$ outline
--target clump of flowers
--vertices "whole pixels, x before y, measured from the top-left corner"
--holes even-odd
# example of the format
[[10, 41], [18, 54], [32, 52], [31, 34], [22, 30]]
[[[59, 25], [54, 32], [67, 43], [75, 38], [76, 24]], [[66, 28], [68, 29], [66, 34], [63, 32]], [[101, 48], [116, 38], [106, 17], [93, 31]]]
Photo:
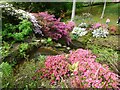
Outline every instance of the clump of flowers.
[[72, 30], [75, 25], [75, 23], [73, 22], [68, 22], [66, 25], [64, 22], [60, 22], [60, 18], [58, 19], [56, 19], [54, 15], [51, 15], [46, 12], [40, 12], [39, 15], [41, 19], [41, 20], [44, 24], [43, 25], [42, 30], [45, 36], [50, 37], [54, 40], [56, 40], [56, 41], [60, 39], [65, 39], [68, 44], [71, 42], [70, 35], [69, 37], [69, 32], [72, 31]]
[[60, 81], [62, 79], [60, 78], [65, 78], [65, 76], [70, 76], [69, 70], [68, 67], [69, 64], [66, 60], [65, 56], [63, 55], [58, 55], [54, 56], [48, 56], [46, 59], [45, 66], [46, 67], [40, 70], [43, 72], [43, 76], [40, 78], [46, 78], [50, 79], [52, 84], [53, 84], [57, 81]]
[[92, 34], [94, 35], [92, 36], [97, 38], [98, 37], [107, 37], [108, 33], [109, 34], [108, 30], [108, 26], [104, 25], [105, 24], [96, 23], [92, 25], [93, 30]]
[[71, 81], [74, 88], [106, 88], [110, 87], [117, 88], [118, 82], [118, 75], [110, 71], [108, 66], [107, 65], [103, 65], [103, 66], [99, 63], [95, 62], [96, 56], [91, 53], [90, 51], [81, 49], [79, 49], [75, 51], [71, 51], [68, 57], [69, 57], [68, 60], [73, 64], [77, 62], [79, 62], [78, 67], [74, 72], [73, 70], [74, 77], [71, 78], [72, 81]]
[[93, 30], [92, 34], [94, 35], [92, 36], [97, 38], [98, 37], [107, 37], [108, 33], [109, 35], [108, 29], [100, 27], [100, 28]]
[[98, 23], [94, 23], [96, 24], [93, 24], [92, 28], [95, 29], [96, 29], [102, 26], [102, 24]]
[[61, 79], [68, 79], [64, 77], [68, 77], [70, 78], [71, 86], [75, 88], [119, 88], [117, 87], [118, 83], [118, 75], [110, 71], [108, 66], [106, 65], [102, 65], [99, 63], [95, 62], [96, 56], [91, 53], [91, 51], [87, 50], [79, 49], [75, 51], [70, 51], [70, 54], [64, 55], [48, 56], [45, 62], [45, 68], [41, 69], [41, 72], [43, 72], [42, 78], [45, 78], [50, 79], [52, 84], [53, 84], [58, 81], [61, 81]]
[[[23, 19], [21, 20], [27, 19], [31, 21], [34, 27], [34, 32], [39, 34], [39, 35], [43, 36], [43, 34], [41, 30], [41, 24], [40, 26], [36, 18], [33, 14], [34, 13], [30, 13], [23, 10], [19, 9], [18, 10], [12, 6], [11, 7], [5, 8], [3, 9], [5, 9], [4, 12], [5, 12], [9, 15], [17, 17], [19, 19]], [[8, 5], [10, 5], [9, 3]]]
[[86, 28], [76, 27], [74, 27], [72, 33], [73, 34], [74, 34], [78, 36], [83, 36], [87, 34]]

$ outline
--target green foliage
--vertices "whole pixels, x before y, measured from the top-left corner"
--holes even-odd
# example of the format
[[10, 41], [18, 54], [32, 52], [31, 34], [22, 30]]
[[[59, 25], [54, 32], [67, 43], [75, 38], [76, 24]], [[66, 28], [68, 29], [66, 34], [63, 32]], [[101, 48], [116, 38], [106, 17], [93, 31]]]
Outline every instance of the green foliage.
[[45, 55], [40, 55], [38, 58], [39, 61], [44, 61], [46, 57]]
[[21, 45], [20, 43], [19, 49], [20, 55], [24, 57], [26, 57], [26, 51], [28, 48], [28, 43], [22, 43]]
[[16, 32], [15, 31], [17, 27], [18, 26], [13, 25], [9, 23], [7, 23], [3, 25], [2, 36], [4, 41], [5, 40], [11, 38], [12, 34], [12, 32]]
[[89, 31], [86, 35], [79, 37], [77, 40], [81, 42], [85, 45], [89, 44], [91, 42], [92, 36], [91, 31]]
[[70, 36], [72, 40], [76, 40], [80, 37], [76, 34], [72, 34], [71, 32]]
[[[32, 81], [32, 77], [34, 73], [34, 71], [36, 68], [36, 66], [34, 62], [26, 62], [21, 66], [18, 68], [16, 66], [15, 70], [16, 70], [14, 74], [15, 74], [14, 76], [13, 73], [11, 73], [9, 74], [8, 72], [12, 72], [11, 66], [7, 63], [5, 62], [4, 64], [4, 62], [0, 65], [0, 69], [2, 66], [2, 69], [8, 73], [7, 75], [9, 76], [7, 76], [3, 75], [2, 80], [2, 88], [6, 88], [4, 89], [9, 88], [7, 89], [12, 88], [22, 88], [26, 89], [27, 87], [30, 88], [36, 88], [35, 85], [36, 82], [34, 81]], [[18, 73], [19, 70], [20, 73]]]
[[[116, 3], [110, 2], [112, 3], [107, 3], [107, 7], [105, 11], [104, 18], [102, 19], [100, 19], [101, 14], [103, 9], [103, 5], [105, 5], [101, 2], [98, 3], [101, 5], [99, 5], [95, 4], [99, 2], [96, 2], [95, 1], [94, 5], [91, 6], [93, 7], [86, 6], [88, 7], [80, 8], [76, 8], [76, 15], [80, 16], [76, 19], [76, 23], [78, 23], [79, 25], [79, 23], [84, 21], [84, 22], [88, 23], [92, 23], [96, 22], [105, 23], [106, 19], [109, 18], [111, 20], [110, 25], [114, 25], [117, 26], [116, 21], [117, 23], [118, 15], [118, 11], [120, 11], [118, 7], [120, 7], [120, 3]], [[92, 15], [91, 18], [86, 18], [88, 19], [83, 20], [84, 17], [82, 15], [82, 13], [86, 13], [88, 13], [88, 12]], [[79, 12], [83, 12], [81, 13]]]
[[107, 64], [112, 68], [110, 69], [113, 69], [116, 73], [120, 73], [119, 72], [118, 70], [119, 70], [118, 66], [119, 58], [118, 60], [118, 55], [117, 51], [114, 51], [113, 49], [102, 47], [95, 45], [88, 45], [87, 48], [92, 50], [93, 53], [97, 55], [96, 61], [100, 63]]
[[23, 41], [27, 35], [28, 36], [32, 31], [32, 23], [27, 20], [23, 20], [17, 25], [13, 25], [9, 23], [3, 25], [3, 30], [2, 34], [3, 36], [3, 40], [7, 40], [10, 39], [10, 38], [15, 40], [16, 41]]
[[20, 9], [26, 10], [30, 12], [36, 12], [47, 11], [51, 13], [51, 14], [55, 14], [55, 16], [59, 17], [59, 15], [60, 17], [63, 12], [67, 12], [67, 10], [71, 10], [72, 6], [72, 3], [70, 2], [63, 2], [65, 3], [61, 2], [48, 2], [50, 3], [46, 2], [38, 2], [40, 3], [36, 2], [18, 2], [20, 3], [16, 2], [14, 2], [12, 3], [15, 8]]
[[38, 68], [43, 66], [44, 64], [40, 62], [42, 61], [39, 61], [35, 62], [35, 60], [31, 60], [29, 61], [25, 61], [22, 65], [21, 64], [19, 68], [17, 68], [16, 72], [17, 70], [17, 74], [13, 77], [15, 81], [14, 83], [14, 87], [12, 88], [16, 87], [17, 88], [24, 88], [25, 90], [28, 89], [36, 88], [41, 87], [41, 83], [44, 82], [46, 82], [42, 80], [41, 82], [39, 75], [40, 76], [39, 74], [37, 80], [32, 76], [37, 76], [36, 72], [35, 74], [36, 69], [38, 69]]
[[50, 38], [48, 38], [47, 41], [49, 43], [53, 40]]
[[15, 34], [11, 36], [17, 41], [23, 41], [24, 39], [22, 33], [15, 33]]
[[12, 84], [12, 82], [13, 76], [12, 78], [13, 74], [12, 68], [10, 64], [6, 62], [2, 62], [0, 65], [0, 70], [1, 68], [2, 72], [0, 72], [0, 76], [2, 76], [2, 88], [6, 88], [9, 87], [10, 83]]
[[78, 67], [79, 61], [71, 65], [69, 63], [69, 70], [73, 72], [73, 71], [77, 71]]
[[26, 36], [31, 30], [32, 32], [31, 27], [32, 23], [27, 20], [24, 20], [21, 22], [20, 23], [18, 26], [19, 30], [24, 32], [21, 33], [24, 33]]
[[47, 41], [48, 44], [53, 44], [52, 39], [53, 38], [48, 38]]
[[3, 75], [4, 77], [7, 76], [7, 77], [12, 74], [12, 67], [6, 62], [2, 62], [2, 65], [1, 63], [0, 67], [2, 70]]
[[3, 46], [1, 47], [1, 51], [0, 52], [3, 57], [8, 55], [11, 47], [11, 45], [6, 42], [3, 41]]
[[47, 39], [45, 38], [41, 40], [41, 43], [48, 45], [52, 45], [53, 43], [52, 38], [48, 37]]

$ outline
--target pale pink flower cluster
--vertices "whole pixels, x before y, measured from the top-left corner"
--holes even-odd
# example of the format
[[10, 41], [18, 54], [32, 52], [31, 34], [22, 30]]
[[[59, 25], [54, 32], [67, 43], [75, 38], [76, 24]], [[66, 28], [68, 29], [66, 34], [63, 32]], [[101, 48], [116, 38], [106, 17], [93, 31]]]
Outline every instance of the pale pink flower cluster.
[[[109, 70], [109, 67], [106, 65], [102, 65], [99, 63], [95, 61], [96, 57], [96, 56], [91, 53], [91, 51], [87, 50], [79, 49], [75, 51], [70, 51], [70, 54], [65, 55], [67, 54], [52, 56], [48, 56], [45, 63], [45, 68], [42, 69], [43, 74], [43, 78], [47, 78], [51, 80], [51, 83], [55, 83], [57, 81], [61, 81], [61, 78], [65, 79], [65, 77], [67, 77], [71, 78], [71, 81], [70, 81], [72, 85], [71, 86], [75, 88], [119, 88], [117, 87], [118, 83], [118, 75]], [[69, 65], [72, 65], [76, 63], [79, 62], [77, 67], [78, 68], [72, 71], [70, 70]]]
[[98, 22], [98, 23], [93, 24], [92, 27], [93, 29], [97, 29], [101, 27], [103, 28], [107, 28], [107, 25], [106, 24], [102, 24]]
[[46, 78], [51, 79], [51, 83], [53, 84], [56, 82], [54, 81], [59, 81], [61, 78], [62, 76], [64, 79], [64, 76], [70, 76], [68, 66], [68, 62], [65, 61], [66, 59], [64, 55], [58, 55], [54, 56], [48, 56], [45, 63], [45, 68], [42, 69], [43, 74], [42, 78]]
[[99, 28], [100, 26], [101, 28], [101, 24], [100, 23], [96, 23], [94, 24], [93, 24], [92, 28], [95, 29]]
[[79, 49], [75, 51], [71, 51], [69, 57], [68, 61], [69, 60], [70, 60], [72, 64], [77, 62], [79, 61], [78, 69], [77, 74], [75, 70], [75, 77], [72, 78], [72, 83], [73, 87], [80, 88], [90, 88], [88, 87], [97, 88], [106, 88], [110, 87], [117, 88], [118, 82], [118, 75], [110, 71], [108, 66], [107, 65], [103, 65], [103, 66], [99, 63], [95, 62], [96, 56], [91, 54], [93, 53], [89, 52], [91, 51], [81, 49]]

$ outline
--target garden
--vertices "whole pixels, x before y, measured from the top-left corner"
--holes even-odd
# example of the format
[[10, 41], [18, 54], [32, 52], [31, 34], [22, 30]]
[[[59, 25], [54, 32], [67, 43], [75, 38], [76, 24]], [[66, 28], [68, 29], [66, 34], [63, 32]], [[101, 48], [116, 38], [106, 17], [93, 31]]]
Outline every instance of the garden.
[[120, 35], [119, 31], [120, 27], [120, 2], [93, 2], [95, 1], [87, 2], [76, 2], [73, 0], [73, 2], [0, 2], [0, 5], [4, 7], [2, 7], [2, 27], [0, 31], [0, 43], [1, 41], [0, 52], [1, 56], [0, 58], [1, 62], [0, 66], [1, 72], [0, 70], [1, 88], [4, 89], [13, 89], [13, 88], [17, 89], [21, 88], [24, 90], [40, 88], [42, 89], [49, 88], [69, 88], [90, 89], [98, 89], [98, 88], [114, 90], [119, 90], [120, 84], [119, 85], [120, 79], [119, 81], [120, 75], [120, 59], [119, 54], [120, 56], [120, 50], [119, 39]]

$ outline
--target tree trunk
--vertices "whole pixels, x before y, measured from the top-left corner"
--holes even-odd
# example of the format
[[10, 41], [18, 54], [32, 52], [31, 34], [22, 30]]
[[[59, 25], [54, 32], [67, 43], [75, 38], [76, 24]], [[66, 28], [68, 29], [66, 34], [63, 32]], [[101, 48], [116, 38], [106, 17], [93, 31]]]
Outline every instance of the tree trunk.
[[106, 0], [104, 2], [103, 12], [102, 10], [101, 20], [104, 16], [104, 14], [106, 6]]
[[71, 17], [71, 21], [73, 21], [75, 16], [76, 3], [76, 0], [73, 0], [72, 13]]

